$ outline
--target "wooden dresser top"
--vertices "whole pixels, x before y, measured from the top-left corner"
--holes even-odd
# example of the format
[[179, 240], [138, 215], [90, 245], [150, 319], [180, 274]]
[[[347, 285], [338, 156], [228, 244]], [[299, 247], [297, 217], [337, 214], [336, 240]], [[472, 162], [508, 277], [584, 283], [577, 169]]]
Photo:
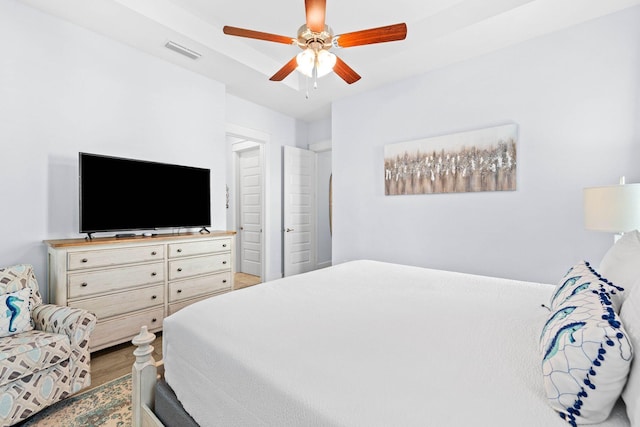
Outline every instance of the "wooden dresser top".
[[87, 246], [133, 242], [139, 243], [146, 242], [151, 243], [169, 240], [192, 239], [231, 236], [236, 235], [235, 231], [215, 230], [208, 233], [200, 233], [196, 232], [184, 233], [159, 233], [151, 237], [139, 235], [132, 237], [124, 237], [116, 238], [115, 236], [103, 237], [97, 237], [90, 240], [85, 238], [66, 239], [48, 240], [44, 240], [44, 243], [53, 248], [60, 248], [70, 246]]

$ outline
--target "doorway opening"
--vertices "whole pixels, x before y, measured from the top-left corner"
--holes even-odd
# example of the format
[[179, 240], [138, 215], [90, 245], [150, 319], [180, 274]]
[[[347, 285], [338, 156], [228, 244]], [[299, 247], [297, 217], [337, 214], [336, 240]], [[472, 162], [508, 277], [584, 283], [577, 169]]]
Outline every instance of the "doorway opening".
[[229, 228], [236, 231], [235, 265], [237, 282], [236, 289], [259, 283], [267, 279], [266, 269], [268, 256], [265, 249], [267, 245], [267, 186], [266, 178], [267, 174], [266, 155], [266, 136], [261, 134], [256, 136], [256, 132], [238, 127], [227, 125], [227, 142], [230, 146], [232, 171], [228, 177], [228, 207], [227, 221]]

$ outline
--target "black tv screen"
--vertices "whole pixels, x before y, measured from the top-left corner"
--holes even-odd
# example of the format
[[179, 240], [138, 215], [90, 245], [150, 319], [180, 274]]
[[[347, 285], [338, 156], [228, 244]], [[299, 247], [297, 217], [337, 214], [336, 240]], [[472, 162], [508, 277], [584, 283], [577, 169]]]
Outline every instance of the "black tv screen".
[[114, 157], [80, 152], [79, 157], [79, 168], [80, 232], [85, 233], [166, 228], [199, 227], [211, 226], [210, 196], [210, 169]]

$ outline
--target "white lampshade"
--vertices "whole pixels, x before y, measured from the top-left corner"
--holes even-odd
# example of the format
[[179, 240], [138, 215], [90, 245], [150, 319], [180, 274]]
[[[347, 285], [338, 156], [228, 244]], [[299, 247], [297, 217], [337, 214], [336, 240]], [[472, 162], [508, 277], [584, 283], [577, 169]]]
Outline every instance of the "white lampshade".
[[640, 229], [640, 183], [634, 184], [625, 184], [610, 186], [587, 188], [583, 189], [584, 201], [584, 221], [586, 229], [600, 231], [616, 233], [622, 233], [637, 229]]

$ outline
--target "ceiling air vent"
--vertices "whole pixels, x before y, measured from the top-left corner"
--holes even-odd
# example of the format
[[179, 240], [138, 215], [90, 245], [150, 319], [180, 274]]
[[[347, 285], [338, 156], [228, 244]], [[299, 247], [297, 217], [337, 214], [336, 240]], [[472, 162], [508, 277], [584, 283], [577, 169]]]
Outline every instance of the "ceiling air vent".
[[191, 59], [196, 60], [202, 56], [201, 54], [195, 51], [190, 49], [169, 40], [165, 45], [165, 47], [176, 52], [185, 56]]

